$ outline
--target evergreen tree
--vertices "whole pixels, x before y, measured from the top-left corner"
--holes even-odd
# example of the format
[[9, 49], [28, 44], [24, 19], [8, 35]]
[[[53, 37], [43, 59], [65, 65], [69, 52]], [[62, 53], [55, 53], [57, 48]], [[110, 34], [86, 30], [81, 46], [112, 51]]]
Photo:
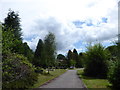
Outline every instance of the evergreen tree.
[[8, 47], [12, 50], [10, 51], [14, 53], [22, 54], [23, 50], [23, 46], [22, 43], [23, 45], [22, 39], [22, 35], [21, 31], [22, 29], [21, 28], [19, 14], [11, 10], [9, 10], [9, 11], [6, 18], [4, 19], [4, 23], [3, 24], [4, 28], [2, 30], [5, 32], [11, 32], [13, 34], [13, 38], [12, 42], [15, 43], [10, 47]]
[[57, 61], [59, 65], [59, 67], [63, 68], [67, 68], [66, 57], [64, 55], [60, 54], [58, 55], [57, 56]]
[[59, 54], [58, 56], [57, 54], [57, 59], [61, 60], [65, 60], [65, 56], [61, 54]]
[[37, 66], [43, 67], [45, 61], [43, 60], [45, 60], [44, 57], [44, 45], [42, 40], [40, 39], [39, 39], [36, 50], [35, 51], [33, 63], [36, 67]]
[[74, 49], [73, 52], [73, 60], [75, 60], [76, 64], [75, 66], [78, 68], [82, 67], [81, 62], [79, 58], [79, 56], [76, 49]]
[[9, 11], [6, 18], [5, 17], [3, 25], [5, 26], [4, 30], [6, 31], [11, 29], [9, 29], [10, 27], [13, 31], [14, 35], [16, 39], [21, 40], [22, 38], [21, 37], [22, 35], [21, 30], [22, 30], [20, 26], [21, 26], [20, 23], [20, 21], [19, 14], [11, 10], [9, 10]]
[[23, 49], [24, 49], [22, 54], [26, 57], [27, 57], [30, 62], [32, 62], [33, 57], [34, 53], [33, 52], [27, 44], [26, 42], [24, 43], [23, 44]]
[[69, 50], [67, 56], [67, 66], [70, 67], [71, 63], [70, 65], [70, 61], [73, 59], [73, 55], [71, 50]]

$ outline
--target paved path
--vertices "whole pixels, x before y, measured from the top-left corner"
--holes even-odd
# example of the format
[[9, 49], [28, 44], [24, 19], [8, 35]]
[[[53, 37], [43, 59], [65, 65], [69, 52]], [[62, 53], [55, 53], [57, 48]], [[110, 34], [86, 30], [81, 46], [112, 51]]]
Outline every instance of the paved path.
[[76, 74], [76, 70], [68, 70], [68, 71], [57, 78], [49, 83], [45, 85], [43, 85], [39, 88], [85, 88], [84, 84], [82, 82]]

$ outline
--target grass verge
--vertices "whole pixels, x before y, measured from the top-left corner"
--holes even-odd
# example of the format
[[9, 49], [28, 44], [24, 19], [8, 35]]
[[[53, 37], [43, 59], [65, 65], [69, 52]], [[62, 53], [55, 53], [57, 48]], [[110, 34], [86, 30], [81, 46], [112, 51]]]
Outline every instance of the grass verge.
[[47, 75], [41, 74], [39, 74], [37, 83], [35, 84], [34, 85], [32, 88], [37, 88], [50, 80], [51, 80], [66, 72], [66, 70], [64, 69], [57, 69], [54, 71], [50, 71], [50, 74], [45, 74]]
[[77, 73], [82, 80], [84, 84], [85, 84], [87, 88], [106, 88], [111, 89], [109, 88], [111, 85], [108, 81], [107, 79], [101, 79], [89, 77], [83, 75], [83, 70], [77, 70]]

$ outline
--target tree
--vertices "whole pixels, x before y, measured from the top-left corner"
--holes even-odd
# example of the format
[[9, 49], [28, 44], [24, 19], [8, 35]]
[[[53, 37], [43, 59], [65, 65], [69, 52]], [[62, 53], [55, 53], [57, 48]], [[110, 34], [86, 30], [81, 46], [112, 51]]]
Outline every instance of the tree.
[[57, 54], [57, 59], [61, 60], [65, 60], [65, 56], [61, 54], [59, 54], [58, 56]]
[[2, 37], [3, 35], [2, 40], [2, 85], [3, 89], [10, 88], [8, 89], [14, 90], [16, 87], [16, 89], [19, 88], [28, 88], [34, 84], [37, 80], [37, 75], [34, 71], [34, 68], [33, 68], [31, 63], [27, 60], [27, 58], [22, 55], [15, 53], [10, 52], [12, 51], [12, 48], [15, 43], [16, 39], [14, 37], [14, 33], [13, 35], [12, 30], [3, 31], [5, 30], [2, 31]]
[[35, 66], [44, 67], [46, 62], [45, 63], [44, 54], [44, 45], [42, 40], [40, 39], [39, 39], [36, 50], [35, 51], [33, 63]]
[[7, 31], [11, 29], [9, 29], [10, 27], [13, 31], [14, 35], [16, 39], [21, 40], [22, 38], [21, 37], [22, 35], [21, 30], [22, 30], [20, 26], [21, 26], [20, 23], [20, 21], [19, 14], [11, 10], [9, 10], [8, 14], [4, 21], [3, 25], [5, 26], [5, 29], [3, 30]]
[[76, 61], [71, 59], [70, 62], [70, 66], [74, 66], [75, 68], [76, 62]]
[[18, 37], [17, 39], [17, 34], [15, 34], [16, 31], [14, 30], [18, 30], [13, 26], [18, 23], [16, 22], [15, 24], [14, 19], [15, 17], [16, 19], [16, 16], [12, 16], [12, 12], [8, 14], [8, 18], [5, 19], [5, 22], [2, 26], [2, 88], [6, 90], [8, 88], [12, 90], [17, 89], [17, 90], [21, 88], [26, 89], [31, 87], [37, 80], [37, 75], [34, 71], [34, 67], [33, 69], [32, 65], [23, 54], [24, 52], [24, 46], [21, 39], [20, 40], [21, 36], [19, 33]]
[[86, 53], [87, 54], [86, 57], [86, 61], [85, 70], [84, 68], [85, 75], [95, 77], [102, 78], [106, 78], [107, 77], [108, 67], [107, 61], [109, 57], [109, 55], [110, 53], [106, 50], [105, 49], [100, 43], [98, 44], [93, 45], [95, 46], [90, 46], [86, 48], [88, 49]]
[[50, 67], [54, 66], [56, 54], [56, 48], [55, 35], [53, 33], [49, 32], [48, 36], [47, 34], [44, 40], [45, 50], [45, 57], [47, 64], [48, 67], [52, 66]]
[[24, 43], [23, 44], [23, 50], [22, 54], [26, 57], [27, 57], [27, 59], [31, 62], [32, 62], [34, 54], [33, 52], [27, 44], [26, 42]]
[[70, 62], [73, 58], [73, 55], [71, 50], [69, 50], [67, 56], [67, 66], [70, 67]]
[[74, 49], [73, 52], [73, 60], [75, 60], [76, 64], [75, 66], [78, 68], [82, 67], [81, 60], [80, 62], [79, 56], [76, 49]]
[[4, 23], [3, 24], [4, 28], [2, 29], [4, 32], [8, 32], [12, 33], [13, 37], [12, 35], [13, 40], [12, 41], [14, 44], [12, 46], [11, 48], [10, 46], [11, 52], [21, 54], [22, 51], [23, 53], [23, 47], [22, 43], [23, 45], [22, 40], [22, 34], [21, 30], [23, 30], [21, 28], [19, 14], [11, 10], [9, 10], [9, 11], [6, 18], [4, 19]]
[[[119, 54], [120, 48], [120, 43], [117, 43], [117, 47], [116, 45], [117, 49], [116, 52], [119, 52], [117, 54], [117, 58], [114, 59], [116, 60], [113, 60], [109, 61], [109, 66], [108, 79], [111, 84], [112, 84], [113, 88], [118, 89], [120, 88], [120, 52]], [[115, 52], [115, 51], [114, 50], [114, 52]]]
[[81, 52], [80, 54], [79, 52], [79, 58], [82, 65], [83, 68], [86, 64], [86, 58], [85, 60], [86, 56], [86, 53]]
[[57, 56], [57, 61], [60, 68], [67, 68], [66, 57], [64, 55], [60, 54], [58, 55]]
[[113, 46], [108, 46], [106, 49], [107, 51], [108, 49], [111, 54], [111, 59], [113, 59], [113, 60], [117, 57], [118, 53], [118, 50], [117, 45], [111, 45]]
[[116, 90], [120, 88], [120, 59], [119, 59], [115, 61], [110, 61], [109, 67], [108, 78], [109, 82], [112, 84], [113, 88], [116, 88]]

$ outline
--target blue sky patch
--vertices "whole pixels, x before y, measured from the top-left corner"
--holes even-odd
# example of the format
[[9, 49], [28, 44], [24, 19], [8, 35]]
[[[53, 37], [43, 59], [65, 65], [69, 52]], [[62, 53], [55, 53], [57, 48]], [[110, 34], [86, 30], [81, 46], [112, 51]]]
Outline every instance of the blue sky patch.
[[73, 24], [78, 28], [82, 28], [82, 25], [86, 23], [83, 21], [76, 20], [78, 21], [73, 21]]
[[92, 22], [88, 22], [90, 23], [87, 23], [87, 26], [93, 26]]
[[78, 42], [73, 45], [77, 48], [80, 48], [82, 46], [82, 42]]
[[103, 23], [107, 23], [108, 18], [103, 17], [102, 20]]
[[81, 21], [77, 20], [78, 21], [73, 21], [73, 24], [78, 28], [83, 28], [82, 25], [85, 24], [88, 26], [93, 26], [93, 24], [91, 20], [87, 21], [89, 22], [85, 21]]
[[79, 51], [79, 50], [77, 51], [80, 53], [81, 52], [85, 52], [86, 50], [86, 48], [82, 41], [78, 41], [80, 42], [74, 43], [74, 45], [76, 48], [77, 49], [81, 49], [79, 48], [83, 49]]

